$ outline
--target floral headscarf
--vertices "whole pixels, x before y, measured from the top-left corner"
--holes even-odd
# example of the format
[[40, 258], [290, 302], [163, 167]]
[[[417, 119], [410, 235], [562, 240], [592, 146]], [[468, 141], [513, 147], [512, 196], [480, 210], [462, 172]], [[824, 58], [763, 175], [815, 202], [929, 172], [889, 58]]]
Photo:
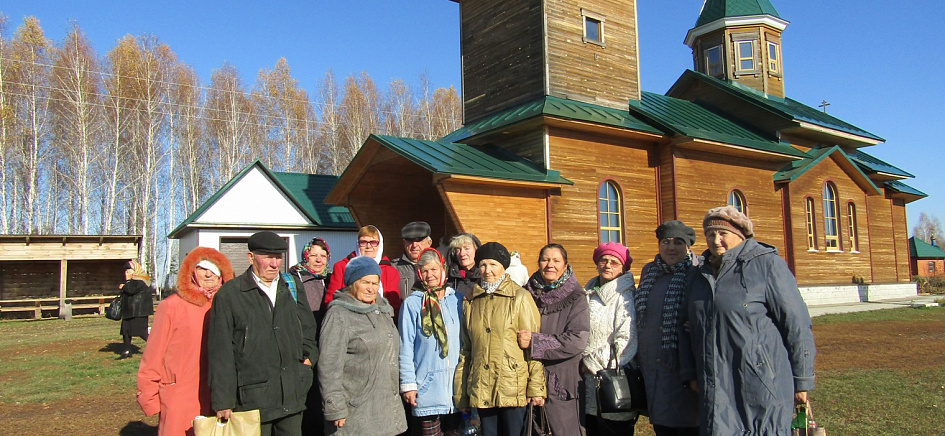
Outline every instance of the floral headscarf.
[[146, 285], [151, 286], [151, 279], [149, 275], [141, 264], [134, 260], [130, 260], [126, 265], [125, 270], [130, 269], [133, 271], [132, 280], [139, 280], [144, 281]]
[[[306, 272], [310, 273], [318, 277], [323, 277], [331, 273], [330, 250], [326, 241], [319, 237], [315, 237], [305, 245], [302, 250], [301, 257], [302, 260], [297, 264], [293, 266], [293, 270], [297, 273]], [[308, 258], [313, 246], [317, 246], [323, 249], [327, 255], [326, 266], [320, 275], [311, 270], [310, 266], [308, 263]]]

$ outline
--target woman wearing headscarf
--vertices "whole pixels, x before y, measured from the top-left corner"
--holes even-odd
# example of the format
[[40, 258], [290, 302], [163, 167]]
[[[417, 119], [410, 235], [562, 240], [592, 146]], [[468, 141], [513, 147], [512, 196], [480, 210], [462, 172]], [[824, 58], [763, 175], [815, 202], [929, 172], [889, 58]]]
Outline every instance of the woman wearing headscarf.
[[[375, 259], [359, 255], [348, 262], [343, 276], [345, 288], [336, 294], [326, 313], [319, 342], [318, 380], [323, 397], [322, 401], [325, 420], [326, 434], [337, 435], [375, 436], [399, 434], [407, 429], [403, 405], [399, 393], [399, 374], [398, 359], [400, 344], [398, 333], [393, 321], [394, 311], [385, 298], [378, 295], [382, 271]], [[392, 291], [399, 296], [399, 291], [395, 286]]]
[[125, 282], [119, 286], [121, 299], [121, 323], [120, 332], [123, 338], [123, 349], [120, 358], [130, 357], [132, 353], [132, 338], [136, 335], [147, 342], [148, 336], [148, 317], [154, 313], [153, 302], [153, 293], [150, 287], [150, 277], [142, 266], [135, 259], [125, 263]]
[[730, 206], [709, 209], [702, 223], [708, 248], [704, 255], [705, 260], [692, 284], [687, 311], [695, 360], [695, 374], [700, 392], [700, 434], [726, 436], [737, 434], [789, 435], [794, 405], [806, 402], [809, 390], [813, 389], [815, 348], [810, 316], [790, 269], [774, 247], [754, 240], [753, 225], [747, 216]]
[[524, 432], [527, 404], [543, 405], [546, 392], [544, 371], [541, 363], [531, 358], [528, 351], [520, 347], [517, 338], [517, 331], [540, 331], [540, 315], [534, 301], [526, 291], [510, 280], [505, 271], [510, 262], [510, 253], [500, 243], [490, 242], [481, 246], [476, 252], [475, 258], [480, 270], [483, 283], [475, 286], [470, 301], [464, 308], [460, 357], [454, 378], [454, 402], [461, 411], [476, 407], [480, 417], [483, 436], [518, 436]]
[[[681, 367], [691, 368], [688, 337], [679, 333], [684, 330], [682, 323], [689, 291], [687, 285], [698, 272], [689, 249], [696, 240], [695, 230], [677, 219], [662, 223], [655, 231], [658, 244], [658, 252], [653, 261], [643, 267], [640, 284], [635, 297], [636, 311], [638, 316], [636, 325], [640, 344], [637, 355], [646, 388], [649, 419], [657, 436], [697, 436], [699, 431], [698, 400], [695, 383], [686, 383], [680, 372]], [[680, 365], [680, 351], [686, 360]]]
[[584, 291], [574, 275], [563, 246], [553, 243], [542, 248], [539, 254], [538, 269], [530, 278], [525, 287], [534, 299], [541, 317], [541, 330], [523, 329], [517, 332], [519, 344], [524, 349], [528, 349], [532, 358], [541, 361], [544, 367], [548, 393], [545, 406], [552, 433], [558, 435], [580, 435], [582, 411], [579, 402], [580, 362], [588, 342], [590, 323], [588, 304]]
[[148, 417], [160, 412], [158, 432], [162, 436], [193, 434], [192, 420], [198, 415], [213, 416], [214, 412], [211, 406], [208, 380], [207, 343], [207, 319], [214, 295], [224, 282], [234, 278], [233, 269], [228, 259], [221, 253], [213, 248], [197, 247], [188, 254], [182, 262], [177, 282], [177, 292], [167, 298], [160, 303], [155, 314], [153, 327], [141, 360], [137, 376], [137, 402]]
[[346, 267], [349, 261], [358, 256], [364, 256], [375, 260], [381, 269], [380, 280], [380, 293], [394, 309], [394, 317], [399, 311], [401, 300], [399, 289], [400, 276], [398, 271], [387, 257], [383, 255], [384, 239], [378, 228], [372, 225], [365, 225], [358, 230], [358, 247], [345, 258], [334, 264], [328, 286], [324, 296], [324, 308], [332, 301], [335, 293], [345, 287], [343, 279]]
[[597, 372], [605, 368], [614, 369], [628, 365], [635, 355], [637, 350], [633, 293], [634, 289], [634, 275], [628, 272], [632, 262], [628, 247], [616, 242], [607, 242], [599, 245], [594, 251], [592, 257], [599, 274], [586, 284], [584, 290], [589, 308], [590, 324], [591, 328], [588, 343], [583, 353], [581, 369], [585, 386], [585, 420], [587, 434], [604, 436], [617, 435], [632, 435], [638, 414], [626, 412], [620, 413], [597, 413], [597, 383], [595, 377]]
[[466, 298], [470, 298], [476, 285], [481, 283], [481, 279], [479, 269], [475, 259], [476, 251], [482, 244], [476, 236], [470, 233], [461, 233], [454, 236], [450, 241], [447, 268], [447, 285], [455, 290]]
[[444, 260], [437, 250], [428, 248], [421, 252], [417, 262], [418, 278], [413, 291], [403, 303], [399, 321], [400, 341], [400, 391], [406, 403], [412, 406], [412, 413], [419, 423], [420, 434], [426, 436], [461, 435], [462, 419], [453, 403], [453, 379], [459, 358], [463, 300], [463, 296], [447, 285]]
[[304, 288], [311, 309], [318, 325], [322, 322], [327, 306], [323, 304], [327, 287], [331, 277], [330, 258], [330, 251], [327, 243], [323, 238], [315, 237], [303, 247], [300, 255], [301, 261], [292, 267], [290, 271], [299, 278]]

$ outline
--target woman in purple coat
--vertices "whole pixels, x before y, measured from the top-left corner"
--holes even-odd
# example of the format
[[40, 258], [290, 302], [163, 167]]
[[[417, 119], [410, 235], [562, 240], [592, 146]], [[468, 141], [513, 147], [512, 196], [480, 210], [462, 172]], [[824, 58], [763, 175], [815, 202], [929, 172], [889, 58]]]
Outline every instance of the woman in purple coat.
[[581, 377], [579, 367], [584, 350], [588, 342], [590, 328], [589, 307], [583, 290], [568, 263], [567, 253], [561, 244], [547, 244], [540, 252], [537, 270], [531, 277], [525, 287], [532, 295], [541, 315], [540, 332], [519, 331], [518, 336], [520, 347], [530, 349], [531, 357], [544, 363], [547, 385], [547, 397], [545, 405], [552, 433], [556, 435], [582, 435], [580, 420], [583, 412], [578, 400], [581, 395], [579, 388]]

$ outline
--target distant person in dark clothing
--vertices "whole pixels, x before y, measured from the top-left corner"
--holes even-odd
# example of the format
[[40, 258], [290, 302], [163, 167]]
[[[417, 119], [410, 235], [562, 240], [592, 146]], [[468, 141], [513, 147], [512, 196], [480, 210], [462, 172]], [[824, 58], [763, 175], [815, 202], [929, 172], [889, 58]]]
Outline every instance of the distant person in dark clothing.
[[137, 261], [132, 260], [125, 264], [125, 283], [119, 285], [121, 298], [121, 326], [120, 331], [123, 338], [123, 349], [121, 353], [121, 358], [131, 357], [132, 351], [132, 337], [137, 336], [147, 342], [149, 332], [148, 317], [154, 313], [153, 302], [153, 293], [150, 287], [150, 277], [144, 269]]

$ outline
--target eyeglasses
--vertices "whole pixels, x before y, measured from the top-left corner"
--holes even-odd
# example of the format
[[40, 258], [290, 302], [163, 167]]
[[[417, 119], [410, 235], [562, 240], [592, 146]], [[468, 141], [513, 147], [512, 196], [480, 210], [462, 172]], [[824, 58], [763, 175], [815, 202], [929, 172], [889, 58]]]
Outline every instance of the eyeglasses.
[[622, 267], [622, 263], [620, 261], [611, 259], [600, 259], [597, 264], [601, 267], [608, 267], [606, 266], [615, 267]]
[[366, 246], [377, 247], [379, 244], [379, 240], [359, 240], [357, 244], [361, 247], [368, 247]]

